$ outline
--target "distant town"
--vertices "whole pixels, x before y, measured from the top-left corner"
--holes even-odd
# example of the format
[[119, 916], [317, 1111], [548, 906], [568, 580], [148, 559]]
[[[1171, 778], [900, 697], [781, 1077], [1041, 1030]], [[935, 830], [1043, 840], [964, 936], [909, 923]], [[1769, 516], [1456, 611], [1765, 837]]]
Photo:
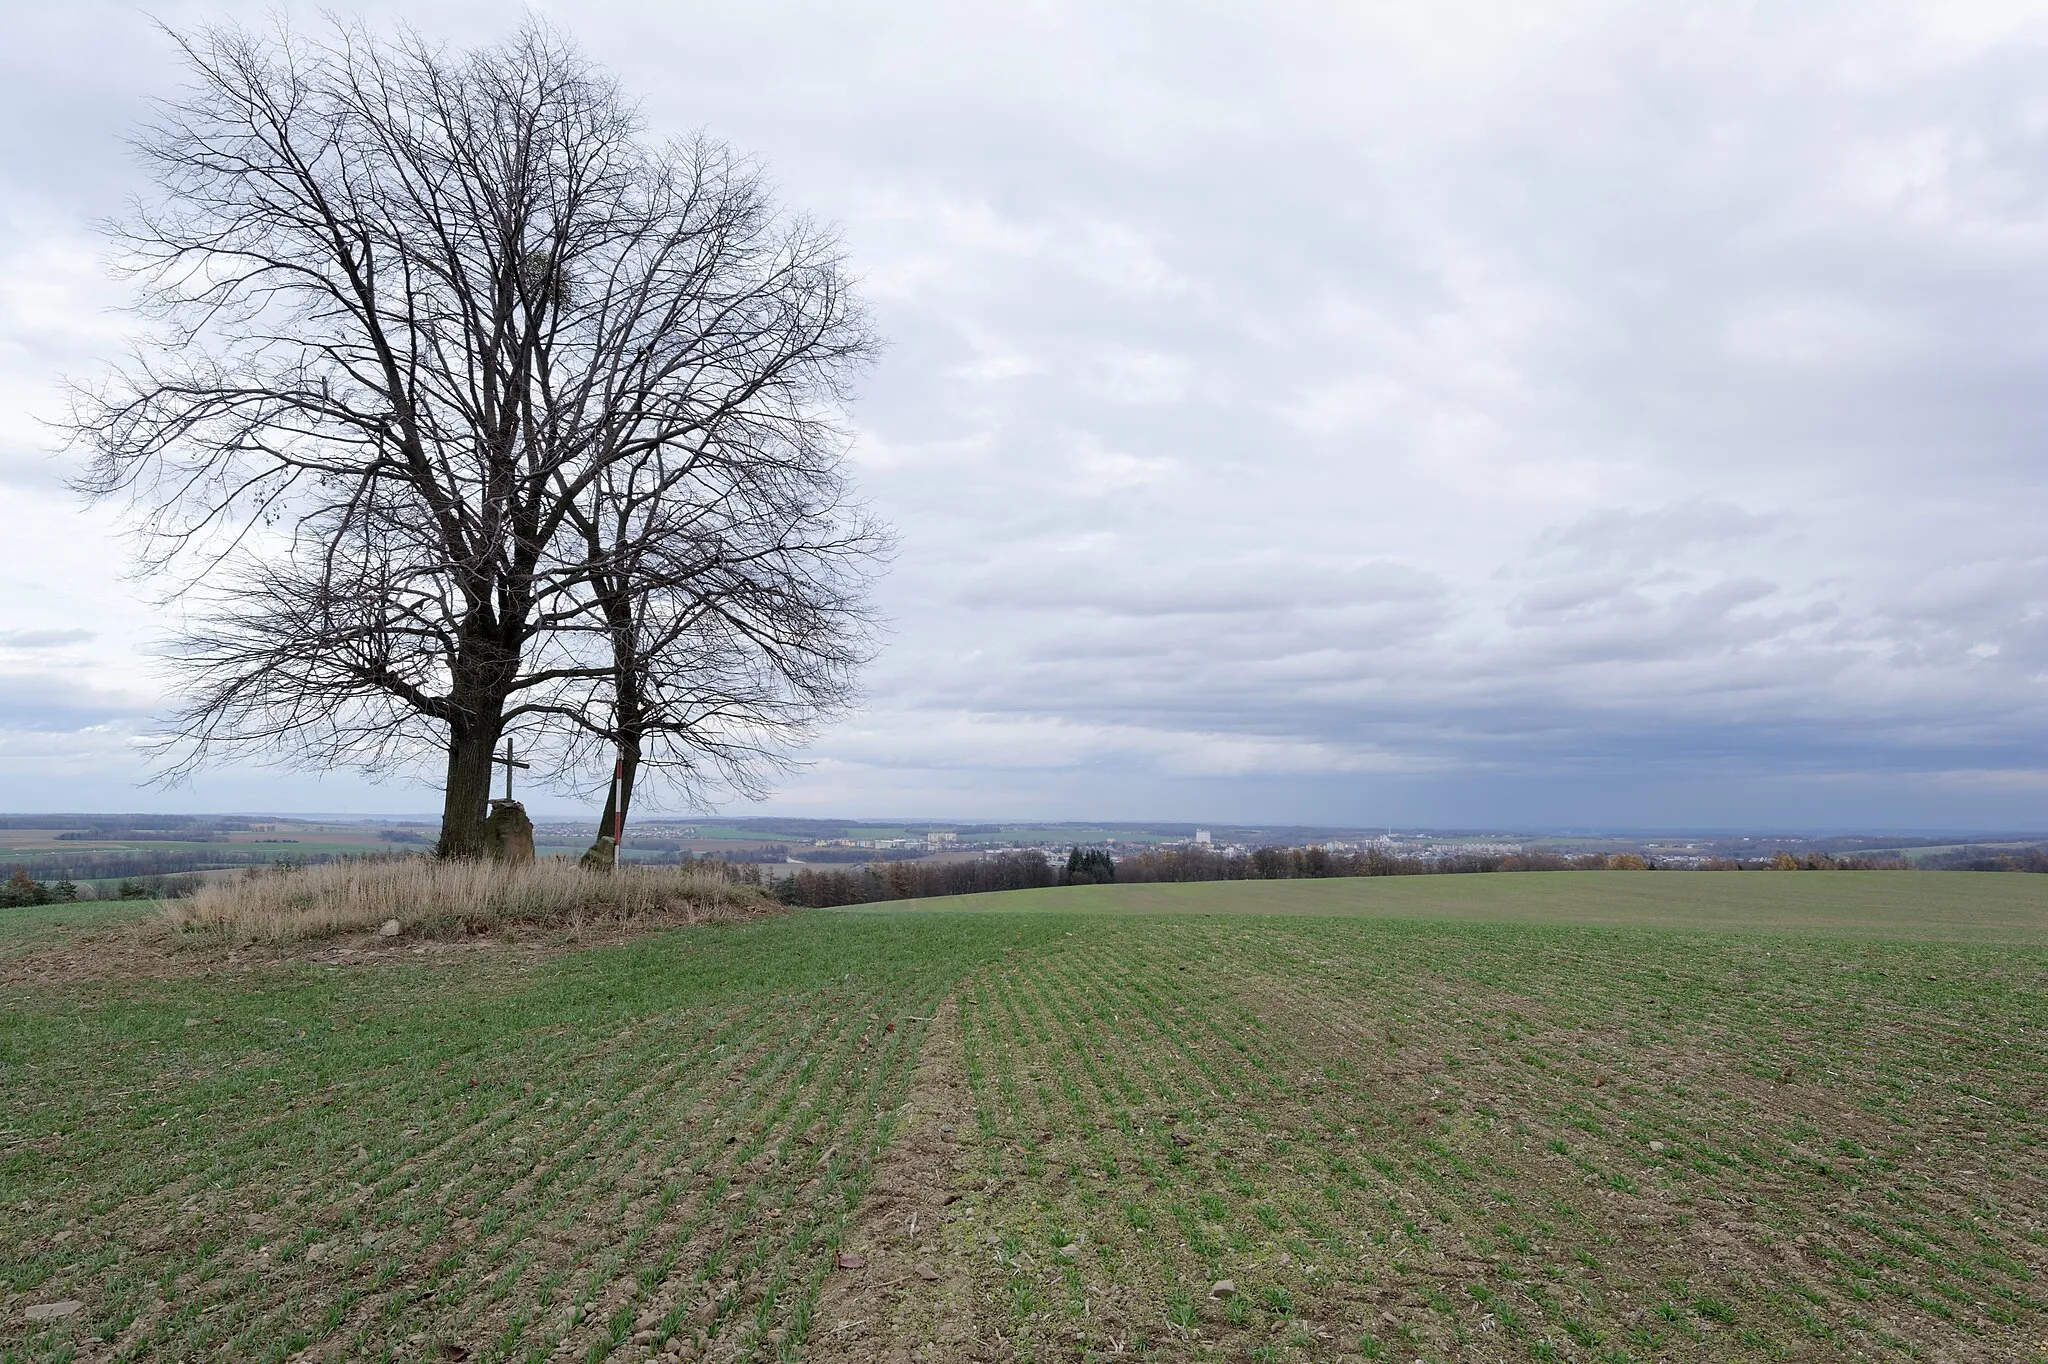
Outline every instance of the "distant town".
[[[1057, 864], [1076, 849], [1104, 852], [1113, 863], [1176, 849], [1196, 849], [1215, 858], [1245, 858], [1268, 849], [1380, 854], [1428, 863], [1552, 853], [1568, 857], [1641, 857], [1647, 867], [1672, 870], [1767, 863], [1781, 852], [1800, 859], [1878, 858], [1925, 869], [2011, 869], [2018, 860], [2031, 869], [2048, 857], [2048, 834], [1989, 831], [1965, 835], [1789, 832], [1611, 833], [1120, 823], [968, 823], [751, 818], [647, 819], [628, 824], [620, 857], [633, 863], [720, 862], [753, 866], [769, 880], [801, 871], [904, 862], [940, 865], [1036, 853]], [[421, 818], [20, 814], [0, 817], [0, 879], [15, 873], [36, 883], [70, 886], [78, 899], [178, 895], [207, 880], [280, 865], [313, 865], [343, 858], [425, 852], [434, 842], [435, 824]], [[582, 820], [543, 819], [534, 830], [539, 855], [574, 858], [591, 844], [595, 817]]]

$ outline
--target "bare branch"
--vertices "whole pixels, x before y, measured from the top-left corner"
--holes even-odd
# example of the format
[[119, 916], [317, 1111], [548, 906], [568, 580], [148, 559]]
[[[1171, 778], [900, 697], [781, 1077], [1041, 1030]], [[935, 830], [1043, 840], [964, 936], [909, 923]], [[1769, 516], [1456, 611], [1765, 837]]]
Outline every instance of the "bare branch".
[[492, 748], [509, 723], [560, 774], [591, 766], [593, 743], [626, 746], [685, 790], [750, 789], [850, 695], [871, 629], [863, 593], [889, 538], [846, 494], [841, 413], [852, 378], [877, 348], [831, 233], [777, 210], [753, 165], [703, 137], [647, 146], [635, 111], [607, 76], [538, 24], [499, 46], [458, 54], [339, 23], [320, 38], [209, 27], [179, 38], [193, 83], [137, 142], [157, 191], [118, 231], [153, 336], [101, 386], [74, 394], [74, 433], [93, 455], [76, 484], [88, 497], [126, 500], [144, 564], [179, 594], [194, 621], [173, 650], [182, 699], [161, 750], [172, 777], [226, 754], [382, 771], [446, 757], [445, 852], [477, 847]]

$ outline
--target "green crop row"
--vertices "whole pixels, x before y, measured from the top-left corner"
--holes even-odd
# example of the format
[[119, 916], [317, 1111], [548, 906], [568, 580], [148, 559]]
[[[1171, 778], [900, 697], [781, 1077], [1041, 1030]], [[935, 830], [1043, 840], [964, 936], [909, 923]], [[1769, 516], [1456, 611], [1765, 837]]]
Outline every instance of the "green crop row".
[[[0, 1003], [0, 1358], [640, 1360], [675, 1346], [716, 1360], [842, 1358], [813, 1315], [891, 1142], [918, 1058], [946, 1057], [968, 1102], [934, 1254], [966, 1278], [972, 1338], [1014, 1358], [1670, 1360], [2043, 1357], [2048, 961], [2042, 950], [1469, 923], [986, 913], [804, 915], [556, 956], [507, 947], [354, 967], [269, 965], [189, 978], [14, 986]], [[28, 1305], [74, 1299], [75, 1316], [29, 1323]]]
[[1348, 923], [1123, 920], [1111, 941], [1062, 940], [1063, 947], [978, 972], [962, 990], [963, 1053], [978, 1109], [979, 1211], [955, 1226], [959, 1252], [983, 1264], [985, 1324], [1025, 1352], [1275, 1357], [1299, 1351], [1431, 1358], [1768, 1359], [1808, 1353], [1969, 1351], [1986, 1358], [2023, 1358], [2040, 1340], [2042, 1112], [2026, 1100], [2042, 1091], [2040, 960], [1967, 950], [1710, 942], [1646, 935]]
[[[677, 934], [563, 959], [233, 972], [195, 980], [16, 991], [0, 1019], [0, 1072], [8, 1097], [0, 1151], [0, 1291], [15, 1307], [0, 1330], [0, 1358], [62, 1358], [88, 1343], [95, 1357], [282, 1359], [314, 1345], [362, 1358], [416, 1357], [445, 1345], [481, 1360], [605, 1359], [646, 1332], [716, 1343], [729, 1354], [797, 1351], [806, 1309], [883, 1144], [933, 1006], [971, 962], [1012, 945], [1018, 930], [996, 923], [953, 935], [878, 923], [813, 921]], [[90, 1314], [44, 1326], [25, 1326], [22, 1304], [84, 1298]]]

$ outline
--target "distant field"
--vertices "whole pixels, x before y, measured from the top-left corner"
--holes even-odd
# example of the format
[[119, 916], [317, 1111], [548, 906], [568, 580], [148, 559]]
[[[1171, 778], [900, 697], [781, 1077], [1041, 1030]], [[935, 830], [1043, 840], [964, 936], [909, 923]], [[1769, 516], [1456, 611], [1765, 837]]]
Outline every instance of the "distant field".
[[2016, 873], [1776, 872], [1546, 872], [1072, 887], [893, 902], [859, 907], [862, 911], [1010, 913], [1039, 910], [1116, 914], [1245, 914], [1443, 919], [1717, 931], [1751, 931], [2048, 945], [2048, 875]]
[[174, 876], [184, 880], [232, 873], [244, 866], [396, 851], [403, 847], [380, 838], [378, 828], [355, 825], [291, 824], [284, 833], [266, 829], [228, 831], [218, 838], [203, 841], [165, 837], [68, 837], [92, 830], [61, 827], [0, 829], [0, 877], [19, 866], [32, 878], [49, 883], [67, 880], [102, 895], [113, 895], [124, 881]]
[[[172, 980], [103, 979], [0, 990], [0, 1359], [941, 1360], [1811, 1360], [2048, 1361], [2048, 931], [2048, 876], [1596, 873], [1075, 889], [800, 915], [577, 952], [428, 952], [366, 966], [275, 965]], [[0, 911], [0, 957], [75, 929], [37, 911]], [[30, 1323], [28, 1307], [72, 1301], [73, 1316]]]

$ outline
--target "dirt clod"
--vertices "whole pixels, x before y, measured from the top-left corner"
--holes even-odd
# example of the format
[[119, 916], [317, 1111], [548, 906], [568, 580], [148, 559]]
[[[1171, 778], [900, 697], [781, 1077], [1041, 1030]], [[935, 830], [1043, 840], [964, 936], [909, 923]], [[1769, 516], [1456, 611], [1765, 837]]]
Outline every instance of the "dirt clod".
[[24, 1314], [27, 1320], [37, 1322], [63, 1319], [72, 1316], [82, 1308], [83, 1304], [80, 1300], [63, 1300], [33, 1305], [27, 1308]]

